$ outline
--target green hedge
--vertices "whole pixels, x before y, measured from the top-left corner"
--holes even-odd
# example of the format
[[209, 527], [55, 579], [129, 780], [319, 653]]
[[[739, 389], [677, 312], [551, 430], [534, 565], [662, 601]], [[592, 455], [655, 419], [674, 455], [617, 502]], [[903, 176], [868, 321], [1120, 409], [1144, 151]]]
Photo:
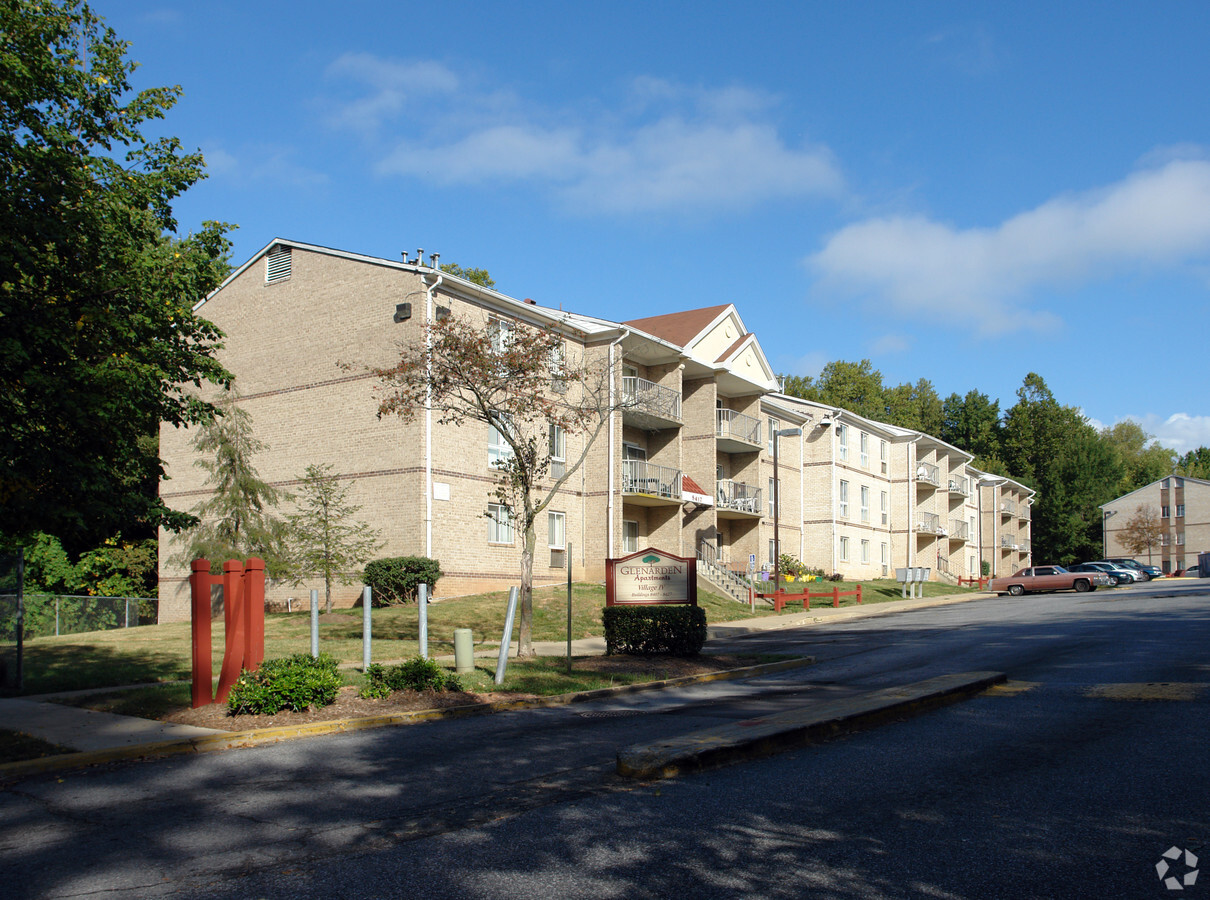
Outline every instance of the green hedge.
[[666, 606], [614, 606], [605, 608], [602, 615], [608, 654], [693, 656], [701, 652], [707, 636], [705, 611], [700, 607], [686, 605]]
[[462, 686], [457, 676], [449, 672], [435, 660], [418, 657], [387, 667], [372, 663], [366, 670], [366, 682], [360, 690], [360, 696], [367, 699], [384, 699], [396, 690], [407, 690], [462, 691]]
[[337, 660], [325, 652], [315, 658], [303, 652], [290, 657], [265, 660], [255, 672], [243, 671], [227, 697], [228, 715], [253, 714], [273, 715], [285, 708], [297, 711], [326, 706], [334, 702], [341, 683]]
[[442, 573], [438, 561], [426, 557], [410, 556], [385, 558], [372, 561], [365, 566], [364, 583], [371, 588], [373, 605], [377, 607], [395, 605], [417, 600], [419, 584], [428, 584], [433, 590]]

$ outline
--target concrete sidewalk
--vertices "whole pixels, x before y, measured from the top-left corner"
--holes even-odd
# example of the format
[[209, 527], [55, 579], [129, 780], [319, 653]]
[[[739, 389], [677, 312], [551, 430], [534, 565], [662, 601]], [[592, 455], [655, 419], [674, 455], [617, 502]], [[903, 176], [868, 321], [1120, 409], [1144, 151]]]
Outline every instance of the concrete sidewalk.
[[[0, 765], [0, 779], [7, 773], [19, 774], [159, 753], [175, 744], [194, 752], [212, 744], [214, 749], [238, 745], [241, 733], [174, 724], [89, 710], [50, 701], [57, 694], [22, 698], [0, 699], [0, 729], [21, 732], [78, 752], [40, 760]], [[833, 623], [979, 599], [988, 594], [963, 594], [835, 608], [829, 606], [779, 615], [740, 620], [709, 626], [705, 652], [710, 653], [710, 642], [784, 628]], [[591, 638], [572, 641], [572, 656], [602, 655], [606, 651], [604, 638]], [[561, 656], [567, 653], [567, 641], [534, 642], [537, 655]], [[276, 740], [291, 737], [288, 729], [274, 729]], [[298, 737], [314, 731], [308, 727], [295, 729]]]

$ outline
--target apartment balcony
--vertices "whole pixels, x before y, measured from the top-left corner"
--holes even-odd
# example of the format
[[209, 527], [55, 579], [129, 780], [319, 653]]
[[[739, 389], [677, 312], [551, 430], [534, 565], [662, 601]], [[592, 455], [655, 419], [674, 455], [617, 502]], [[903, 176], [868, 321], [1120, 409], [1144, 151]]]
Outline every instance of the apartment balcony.
[[917, 487], [931, 490], [940, 487], [939, 468], [935, 465], [929, 463], [921, 462], [917, 464], [916, 477]]
[[680, 505], [682, 501], [682, 474], [681, 470], [640, 460], [622, 460], [622, 491], [628, 504], [644, 506], [657, 506]]
[[623, 421], [627, 424], [649, 431], [680, 427], [683, 423], [680, 392], [673, 389], [639, 377], [627, 376], [622, 378]]
[[1004, 499], [1000, 503], [1000, 511], [1003, 517], [1010, 517], [1016, 514], [1018, 508], [1014, 500]]
[[1030, 518], [1030, 507], [1026, 505], [1022, 505], [1019, 509], [1017, 515], [1018, 519], [1023, 522], [1028, 522]]
[[971, 493], [969, 483], [969, 479], [964, 477], [952, 477], [948, 479], [948, 493], [964, 497], [969, 497]]
[[1007, 535], [1002, 535], [1000, 541], [1001, 549], [1012, 550], [1018, 550], [1019, 548], [1018, 540], [1015, 536]]
[[730, 453], [741, 453], [759, 451], [763, 446], [761, 420], [729, 409], [716, 409], [716, 428], [717, 450]]
[[760, 517], [763, 513], [762, 492], [758, 487], [729, 479], [718, 480], [717, 489], [717, 516], [721, 519], [736, 519]]
[[1023, 553], [1029, 553], [1031, 548], [1030, 542], [1026, 540], [1020, 540], [1018, 548]]
[[922, 534], [940, 535], [945, 533], [939, 516], [935, 514], [921, 511], [916, 514], [916, 527], [917, 533]]
[[952, 543], [958, 543], [970, 541], [970, 527], [968, 523], [960, 519], [953, 519], [950, 524], [949, 533], [949, 538]]

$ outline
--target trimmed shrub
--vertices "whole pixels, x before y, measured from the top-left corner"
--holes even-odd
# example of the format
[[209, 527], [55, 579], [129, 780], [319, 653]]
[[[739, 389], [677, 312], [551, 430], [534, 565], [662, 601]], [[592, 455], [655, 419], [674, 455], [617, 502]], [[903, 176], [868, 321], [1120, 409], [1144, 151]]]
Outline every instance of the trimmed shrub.
[[299, 711], [329, 705], [334, 701], [341, 682], [337, 660], [329, 654], [321, 653], [317, 659], [303, 652], [289, 657], [265, 660], [256, 672], [243, 671], [227, 698], [228, 715], [253, 714], [273, 715], [284, 709]]
[[366, 669], [366, 684], [360, 689], [360, 696], [367, 699], [384, 699], [396, 690], [410, 690], [459, 691], [463, 688], [457, 676], [451, 673], [434, 660], [417, 657], [389, 667], [374, 663]]
[[700, 607], [685, 605], [670, 606], [614, 606], [605, 608], [602, 615], [608, 655], [617, 654], [690, 656], [699, 654], [707, 637], [705, 611]]
[[438, 561], [426, 557], [410, 556], [385, 558], [372, 561], [365, 566], [364, 583], [372, 589], [372, 602], [375, 607], [397, 605], [416, 600], [420, 583], [427, 584], [433, 589], [442, 574]]

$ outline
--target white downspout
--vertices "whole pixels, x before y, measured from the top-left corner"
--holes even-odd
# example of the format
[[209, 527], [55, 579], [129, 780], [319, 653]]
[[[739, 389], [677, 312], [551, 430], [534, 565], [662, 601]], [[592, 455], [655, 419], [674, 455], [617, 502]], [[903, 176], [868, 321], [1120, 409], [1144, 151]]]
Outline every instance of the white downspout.
[[615, 423], [616, 390], [615, 349], [630, 333], [629, 328], [623, 328], [618, 337], [610, 343], [608, 352], [609, 380], [608, 471], [607, 502], [607, 558], [616, 558], [614, 545], [615, 525]]
[[[426, 500], [425, 521], [426, 543], [425, 556], [433, 559], [433, 475], [431, 387], [426, 387], [425, 418], [425, 468]], [[434, 320], [434, 291], [443, 281], [443, 277], [439, 272], [434, 282], [429, 284], [426, 277], [421, 276], [426, 288], [426, 349], [431, 347], [431, 334], [429, 330]], [[431, 385], [431, 361], [426, 376]]]

